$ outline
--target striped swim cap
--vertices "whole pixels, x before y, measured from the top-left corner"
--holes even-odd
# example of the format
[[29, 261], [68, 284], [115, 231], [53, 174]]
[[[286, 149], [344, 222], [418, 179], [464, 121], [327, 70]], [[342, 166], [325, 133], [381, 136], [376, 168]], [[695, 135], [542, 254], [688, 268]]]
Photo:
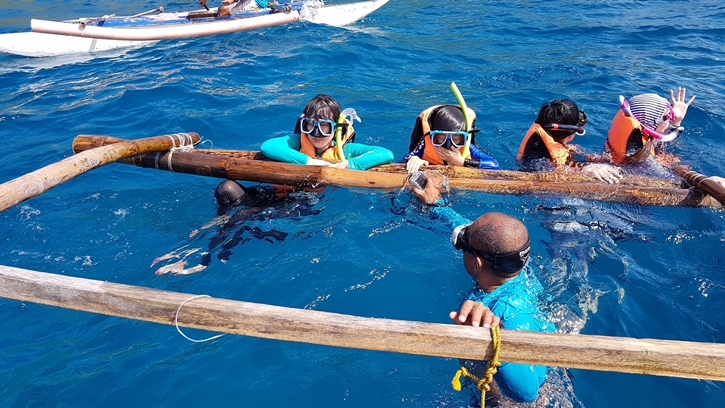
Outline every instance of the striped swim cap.
[[633, 116], [644, 126], [651, 130], [655, 130], [658, 124], [662, 121], [664, 116], [675, 116], [670, 113], [672, 109], [668, 101], [664, 98], [656, 94], [650, 93], [633, 96], [629, 101], [629, 106]]

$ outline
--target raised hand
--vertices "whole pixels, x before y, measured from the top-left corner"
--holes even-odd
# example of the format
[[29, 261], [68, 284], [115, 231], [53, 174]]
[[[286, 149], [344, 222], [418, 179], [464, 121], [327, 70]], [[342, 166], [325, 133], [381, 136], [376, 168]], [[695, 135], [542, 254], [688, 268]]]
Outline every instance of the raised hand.
[[672, 89], [670, 91], [671, 103], [675, 117], [674, 122], [673, 120], [672, 125], [679, 127], [686, 114], [689, 106], [694, 100], [696, 96], [694, 94], [689, 101], [685, 102], [686, 96], [686, 88], [678, 87], [677, 96]]

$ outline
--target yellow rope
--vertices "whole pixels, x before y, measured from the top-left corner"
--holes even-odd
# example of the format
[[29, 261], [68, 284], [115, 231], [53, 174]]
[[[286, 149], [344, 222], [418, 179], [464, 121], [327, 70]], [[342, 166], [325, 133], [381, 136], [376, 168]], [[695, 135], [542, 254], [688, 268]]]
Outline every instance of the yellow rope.
[[498, 326], [492, 326], [491, 329], [492, 339], [493, 357], [489, 361], [483, 378], [479, 378], [472, 374], [463, 366], [461, 366], [455, 375], [452, 381], [452, 387], [457, 391], [461, 391], [461, 376], [470, 378], [476, 383], [476, 387], [481, 391], [481, 408], [485, 408], [485, 398], [486, 392], [490, 390], [489, 384], [493, 381], [493, 376], [497, 371], [497, 369], [501, 364], [498, 358], [499, 356], [501, 342], [499, 328]]

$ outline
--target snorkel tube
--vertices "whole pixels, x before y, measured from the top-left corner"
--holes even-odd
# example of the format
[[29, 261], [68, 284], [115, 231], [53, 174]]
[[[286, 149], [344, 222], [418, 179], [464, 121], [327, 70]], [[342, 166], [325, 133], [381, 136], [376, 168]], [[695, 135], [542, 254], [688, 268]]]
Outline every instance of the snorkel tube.
[[340, 114], [338, 118], [335, 132], [335, 136], [336, 150], [341, 160], [345, 160], [343, 146], [341, 142], [342, 131], [344, 127], [345, 120], [349, 115], [350, 119], [349, 121], [351, 125], [354, 120], [356, 120], [361, 123], [361, 119], [353, 108], [345, 108]]
[[461, 155], [465, 158], [470, 156], [470, 146], [471, 140], [472, 123], [473, 119], [469, 117], [468, 110], [467, 106], [463, 97], [455, 83], [456, 82], [451, 82], [451, 88], [462, 110], [466, 124], [466, 129], [467, 136], [466, 141], [464, 147], [461, 151]]
[[619, 97], [619, 103], [620, 107], [625, 115], [640, 124], [642, 132], [654, 139], [666, 142], [674, 140], [685, 128], [678, 127], [673, 131], [669, 133], [665, 134], [661, 134], [641, 123], [633, 114], [630, 108], [629, 102], [624, 98], [621, 94]]

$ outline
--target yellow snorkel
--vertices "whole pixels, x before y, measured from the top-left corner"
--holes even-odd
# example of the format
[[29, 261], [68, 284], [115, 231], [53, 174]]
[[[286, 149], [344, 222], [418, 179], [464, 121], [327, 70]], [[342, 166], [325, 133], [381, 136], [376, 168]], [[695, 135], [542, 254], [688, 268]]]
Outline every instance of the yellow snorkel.
[[337, 125], [335, 135], [336, 150], [340, 160], [345, 160], [343, 145], [341, 140], [343, 127], [345, 126], [341, 126], [345, 123], [345, 119], [350, 115], [350, 124], [352, 124], [354, 120], [358, 120], [358, 123], [362, 121], [353, 108], [345, 108], [340, 114], [337, 121]]
[[451, 82], [451, 89], [456, 97], [459, 104], [463, 113], [466, 124], [466, 130], [467, 136], [466, 141], [464, 147], [461, 151], [461, 155], [465, 158], [469, 158], [470, 154], [471, 132], [473, 127], [472, 120], [469, 115], [467, 106], [463, 97], [455, 83], [456, 82]]

